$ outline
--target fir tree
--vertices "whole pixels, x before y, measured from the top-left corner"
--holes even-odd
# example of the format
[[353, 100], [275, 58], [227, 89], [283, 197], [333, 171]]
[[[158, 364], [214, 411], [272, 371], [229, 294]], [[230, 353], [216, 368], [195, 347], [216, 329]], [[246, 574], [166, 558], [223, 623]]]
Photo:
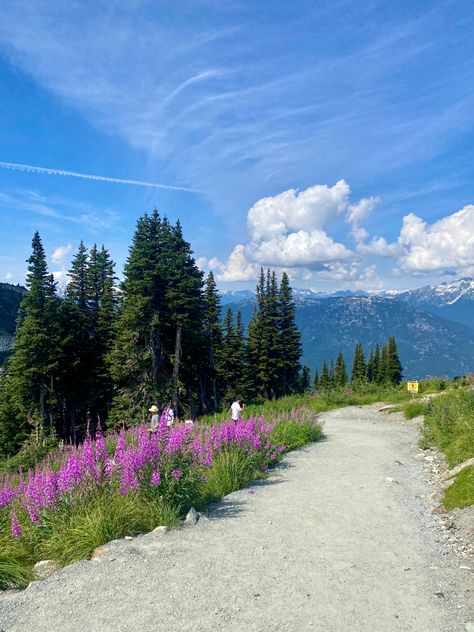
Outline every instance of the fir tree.
[[316, 393], [319, 389], [320, 384], [318, 371], [316, 368], [315, 371], [313, 379], [313, 388]]
[[319, 385], [322, 390], [326, 390], [329, 389], [330, 385], [330, 379], [328, 367], [325, 359], [323, 361], [321, 373]]
[[295, 306], [292, 293], [287, 274], [284, 272], [282, 276], [278, 297], [279, 323], [279, 362], [281, 369], [280, 375], [281, 391], [281, 395], [287, 395], [294, 392], [300, 367], [300, 360], [302, 352], [301, 337], [295, 322]]
[[336, 359], [335, 372], [335, 383], [337, 387], [342, 388], [346, 385], [347, 381], [347, 374], [345, 361], [343, 356], [340, 351]]
[[387, 344], [384, 344], [382, 347], [379, 366], [378, 379], [379, 384], [385, 384], [389, 381], [388, 372], [388, 351]]
[[353, 363], [351, 375], [351, 382], [356, 385], [365, 382], [367, 378], [367, 371], [362, 344], [358, 342], [355, 347]]
[[[205, 362], [203, 362], [208, 383], [208, 392], [203, 399], [207, 403], [208, 398], [210, 401], [210, 408], [215, 411], [218, 407], [220, 396], [220, 390], [218, 382], [218, 377], [219, 367], [224, 359], [223, 352], [223, 345], [221, 321], [220, 319], [221, 309], [220, 299], [212, 270], [208, 275], [205, 281], [203, 319]], [[203, 407], [206, 411], [207, 406]]]
[[391, 384], [397, 385], [401, 382], [402, 378], [402, 366], [398, 355], [398, 351], [395, 339], [393, 336], [389, 336], [387, 343], [386, 380]]
[[16, 450], [30, 431], [29, 423], [36, 426], [38, 437], [42, 437], [46, 433], [54, 430], [57, 407], [56, 381], [58, 364], [58, 326], [56, 286], [52, 275], [48, 273], [44, 249], [38, 231], [32, 240], [32, 253], [28, 261], [28, 272], [26, 282], [28, 291], [22, 300], [12, 354], [7, 364], [7, 377], [3, 388], [4, 395], [0, 409], [1, 450], [5, 453], [10, 453]]
[[310, 391], [311, 385], [311, 375], [309, 366], [305, 365], [303, 365], [301, 372], [301, 392], [302, 394], [306, 394]]

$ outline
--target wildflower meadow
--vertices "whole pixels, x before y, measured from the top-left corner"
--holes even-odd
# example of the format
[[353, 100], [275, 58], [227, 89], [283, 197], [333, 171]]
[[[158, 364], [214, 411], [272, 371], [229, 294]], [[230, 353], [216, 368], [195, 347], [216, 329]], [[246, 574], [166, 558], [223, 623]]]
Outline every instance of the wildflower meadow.
[[192, 506], [200, 507], [248, 484], [279, 460], [283, 452], [318, 439], [322, 433], [315, 411], [303, 406], [288, 413], [275, 414], [270, 421], [261, 416], [241, 420], [236, 423], [229, 421], [167, 427], [165, 417], [161, 419], [157, 432], [152, 433], [143, 425], [105, 436], [99, 431], [78, 447], [66, 445], [56, 450], [29, 472], [2, 475], [0, 479], [0, 588], [22, 587], [34, 578], [33, 567], [38, 560], [51, 559], [61, 566], [89, 557], [96, 547], [114, 539], [149, 531], [159, 525], [178, 526], [180, 519]]

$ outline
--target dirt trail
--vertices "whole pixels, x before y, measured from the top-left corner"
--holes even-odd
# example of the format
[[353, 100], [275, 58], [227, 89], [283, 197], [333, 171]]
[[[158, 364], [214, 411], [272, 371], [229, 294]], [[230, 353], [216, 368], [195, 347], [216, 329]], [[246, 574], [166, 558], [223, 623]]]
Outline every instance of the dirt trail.
[[423, 465], [415, 457], [417, 450], [417, 430], [377, 411], [376, 407], [336, 409], [322, 416], [328, 440], [288, 455], [277, 475], [251, 489], [232, 494], [196, 526], [163, 535], [151, 534], [122, 542], [94, 561], [78, 563], [42, 582], [35, 582], [25, 591], [0, 595], [0, 629], [6, 632], [103, 632], [107, 631], [174, 632], [188, 631], [377, 632], [461, 632], [474, 630], [474, 573], [467, 568], [474, 565], [458, 556], [443, 540], [440, 528], [426, 500], [432, 489], [423, 479]]

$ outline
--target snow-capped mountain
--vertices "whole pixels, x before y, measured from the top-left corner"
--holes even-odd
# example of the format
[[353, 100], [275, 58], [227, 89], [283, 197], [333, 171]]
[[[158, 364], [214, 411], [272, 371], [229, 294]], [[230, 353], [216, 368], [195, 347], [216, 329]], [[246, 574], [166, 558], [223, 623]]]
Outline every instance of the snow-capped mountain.
[[447, 319], [465, 324], [474, 328], [474, 278], [462, 278], [457, 280], [440, 284], [434, 286], [430, 285], [416, 289], [402, 292], [396, 296], [397, 300], [402, 300], [417, 308], [425, 310], [433, 314], [441, 316]]

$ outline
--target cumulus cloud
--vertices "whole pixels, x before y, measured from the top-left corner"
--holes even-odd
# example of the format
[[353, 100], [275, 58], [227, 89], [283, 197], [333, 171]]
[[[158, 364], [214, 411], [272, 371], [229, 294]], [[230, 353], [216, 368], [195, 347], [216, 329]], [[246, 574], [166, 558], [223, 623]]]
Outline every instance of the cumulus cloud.
[[474, 265], [474, 205], [468, 205], [462, 209], [437, 221], [430, 225], [411, 212], [403, 218], [403, 223], [398, 242], [403, 251], [398, 260], [398, 265], [402, 270], [414, 273], [423, 273], [453, 271], [460, 273], [471, 270]]
[[323, 228], [334, 215], [340, 214], [347, 208], [350, 191], [349, 185], [343, 180], [339, 180], [332, 188], [325, 185], [315, 185], [301, 192], [291, 189], [274, 196], [260, 199], [248, 212], [247, 223], [252, 242], [275, 239], [295, 231], [310, 231]]
[[399, 243], [388, 243], [384, 237], [375, 237], [368, 243], [359, 243], [357, 247], [357, 252], [364, 255], [373, 255], [381, 257], [394, 257], [402, 253], [402, 249]]
[[60, 245], [54, 250], [51, 258], [53, 262], [57, 265], [64, 265], [67, 258], [72, 251], [72, 247], [71, 243], [66, 245]]
[[[293, 278], [310, 278], [312, 270], [322, 270], [325, 264], [333, 262], [348, 262], [356, 256], [349, 248], [333, 239], [325, 230], [326, 226], [337, 217], [347, 213], [353, 226], [364, 219], [379, 199], [375, 198], [362, 199], [356, 204], [350, 205], [350, 187], [344, 179], [331, 186], [317, 184], [302, 191], [290, 189], [274, 196], [260, 199], [248, 210], [247, 223], [250, 239], [250, 244], [236, 246], [226, 262], [215, 259], [208, 263], [217, 271], [218, 279], [222, 281], [249, 280], [255, 279], [261, 266], [269, 266], [288, 271]], [[362, 239], [364, 229], [357, 225]]]

